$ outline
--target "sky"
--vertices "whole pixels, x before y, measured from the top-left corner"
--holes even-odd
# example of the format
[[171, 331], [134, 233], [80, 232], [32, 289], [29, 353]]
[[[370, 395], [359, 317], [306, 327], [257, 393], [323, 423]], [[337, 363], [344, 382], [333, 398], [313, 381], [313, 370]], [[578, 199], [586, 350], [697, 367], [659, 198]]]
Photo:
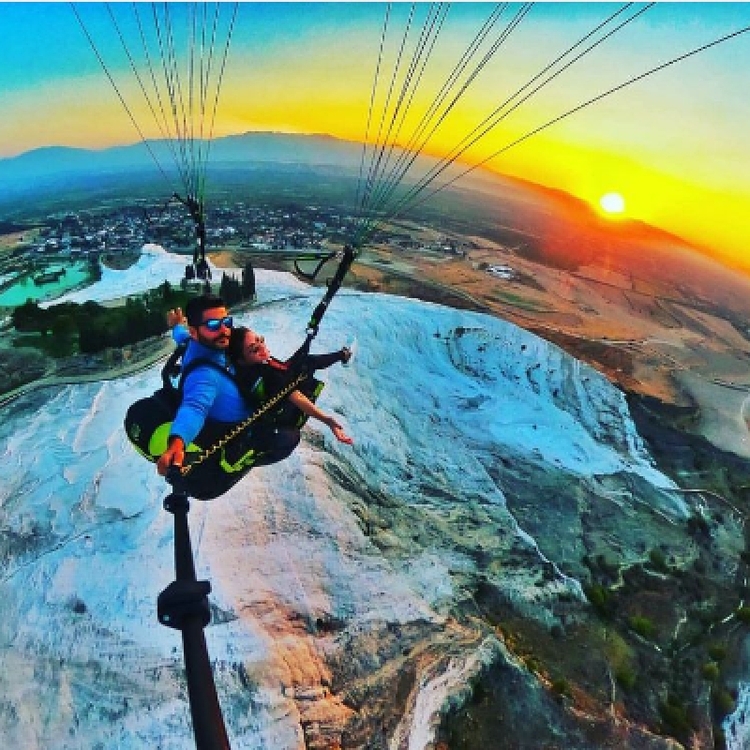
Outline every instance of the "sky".
[[[750, 103], [746, 95], [750, 74], [750, 31], [674, 63], [565, 117], [570, 110], [660, 66], [727, 35], [750, 28], [750, 3], [678, 3], [638, 4], [549, 2], [536, 4], [515, 23], [525, 6], [511, 4], [486, 36], [432, 120], [423, 149], [432, 154], [450, 153], [495, 112], [507, 113], [459, 157], [466, 162], [572, 193], [598, 207], [601, 196], [616, 192], [624, 197], [626, 217], [643, 220], [707, 247], [731, 262], [747, 265], [745, 217], [750, 213], [750, 143], [746, 137]], [[221, 86], [206, 92], [209, 103], [217, 90], [220, 94], [212, 131], [215, 136], [252, 131], [323, 133], [352, 140], [375, 139], [378, 122], [400, 121], [399, 142], [405, 144], [496, 6], [489, 3], [455, 3], [432, 26], [440, 32], [425, 36], [432, 6], [418, 3], [405, 36], [412, 5], [407, 3], [245, 3], [239, 3]], [[104, 3], [1, 3], [0, 18], [4, 41], [0, 54], [0, 159], [52, 144], [97, 149], [141, 140], [119, 93], [144, 136], [159, 135], [136, 84], [137, 79], [117, 37], [120, 32], [132, 51], [138, 30], [130, 3], [113, 3], [114, 24]], [[232, 4], [223, 3], [217, 28], [214, 72], [229, 33]], [[590, 33], [620, 10], [620, 14], [604, 28], [614, 32], [588, 52], [580, 39], [599, 40], [605, 32]], [[152, 6], [138, 2], [142, 27], [155, 39]], [[169, 3], [175, 29], [185, 7]], [[83, 30], [90, 35], [112, 78], [111, 82]], [[431, 54], [416, 57], [420, 34]], [[408, 91], [399, 110], [395, 110], [398, 91]], [[212, 19], [214, 5], [206, 5], [206, 16]]]

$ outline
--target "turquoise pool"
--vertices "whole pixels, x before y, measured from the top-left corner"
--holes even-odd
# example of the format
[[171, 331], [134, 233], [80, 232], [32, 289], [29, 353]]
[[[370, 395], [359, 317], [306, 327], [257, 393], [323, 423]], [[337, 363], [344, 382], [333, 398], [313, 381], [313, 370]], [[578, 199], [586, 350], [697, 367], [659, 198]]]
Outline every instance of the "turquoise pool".
[[[64, 268], [66, 272], [54, 281], [38, 285], [34, 283], [32, 276], [27, 276], [12, 284], [0, 293], [0, 307], [16, 307], [22, 305], [29, 299], [35, 302], [49, 301], [86, 282], [90, 277], [88, 269], [88, 263], [55, 264], [44, 270], [48, 272], [54, 272]], [[43, 272], [37, 271], [33, 275], [38, 276]]]

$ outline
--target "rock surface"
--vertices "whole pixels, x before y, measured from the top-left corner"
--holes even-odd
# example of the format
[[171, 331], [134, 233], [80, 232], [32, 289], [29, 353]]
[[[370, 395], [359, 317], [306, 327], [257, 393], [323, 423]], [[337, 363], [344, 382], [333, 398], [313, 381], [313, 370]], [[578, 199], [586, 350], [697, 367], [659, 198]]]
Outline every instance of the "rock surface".
[[[360, 349], [355, 368], [329, 370], [321, 406], [339, 414], [356, 441], [354, 449], [337, 444], [326, 430], [311, 423], [299, 450], [284, 464], [257, 471], [217, 502], [194, 505], [190, 518], [200, 578], [212, 580], [213, 620], [206, 633], [232, 747], [291, 749], [619, 748], [712, 747], [741, 673], [733, 669], [744, 642], [745, 518], [738, 484], [748, 466], [693, 438], [679, 455], [658, 447], [679, 433], [656, 403], [629, 403], [622, 392], [551, 344], [497, 319], [392, 297], [346, 293], [346, 312], [329, 310], [322, 349], [340, 345], [355, 318]], [[156, 368], [149, 377], [73, 386], [25, 397], [5, 407], [0, 437], [6, 472], [0, 481], [3, 573], [0, 733], [16, 747], [187, 747], [191, 737], [178, 635], [155, 624], [154, 597], [173, 577], [171, 520], [159, 508], [165, 485], [125, 444], [120, 425], [126, 404], [157, 386]], [[296, 287], [243, 317], [291, 352], [310, 295]], [[702, 482], [681, 489], [672, 478], [688, 470]]]

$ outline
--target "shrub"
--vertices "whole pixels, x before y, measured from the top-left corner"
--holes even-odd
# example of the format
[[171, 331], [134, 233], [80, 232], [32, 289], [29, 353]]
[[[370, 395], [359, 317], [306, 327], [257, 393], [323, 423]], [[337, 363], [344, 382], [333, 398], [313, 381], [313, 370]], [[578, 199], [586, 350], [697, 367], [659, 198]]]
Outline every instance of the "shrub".
[[718, 714], [723, 717], [733, 712], [735, 708], [735, 701], [730, 692], [724, 688], [715, 688], [712, 693], [712, 702]]
[[681, 739], [688, 737], [692, 731], [691, 723], [689, 719], [687, 710], [683, 703], [676, 697], [670, 696], [667, 701], [660, 705], [659, 710], [662, 720], [669, 729], [677, 737]]
[[653, 622], [647, 617], [636, 615], [634, 615], [629, 618], [629, 627], [635, 632], [645, 638], [650, 639], [656, 634], [656, 628]]
[[529, 671], [534, 672], [540, 674], [543, 672], [543, 665], [541, 661], [538, 657], [532, 655], [527, 657], [524, 661], [525, 665]]
[[703, 678], [710, 681], [714, 681], [718, 679], [720, 673], [719, 666], [714, 662], [707, 662], [702, 666], [701, 673]]
[[658, 549], [653, 549], [649, 555], [649, 560], [651, 565], [654, 570], [664, 573], [668, 572], [669, 568], [664, 553]]
[[721, 662], [726, 658], [728, 651], [727, 647], [723, 644], [711, 644], [708, 648], [708, 654], [713, 661], [717, 662]]
[[611, 613], [613, 606], [609, 590], [604, 586], [600, 584], [593, 584], [584, 588], [584, 591], [589, 601], [597, 612], [602, 616], [606, 616]]
[[615, 680], [626, 690], [631, 690], [635, 685], [637, 681], [637, 676], [634, 670], [628, 666], [622, 666], [615, 671]]

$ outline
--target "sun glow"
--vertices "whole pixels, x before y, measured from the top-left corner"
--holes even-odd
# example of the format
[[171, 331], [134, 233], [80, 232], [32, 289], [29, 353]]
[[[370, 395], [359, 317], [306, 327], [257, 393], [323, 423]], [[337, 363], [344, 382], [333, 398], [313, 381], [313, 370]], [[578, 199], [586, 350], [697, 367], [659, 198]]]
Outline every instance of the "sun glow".
[[611, 192], [602, 196], [599, 200], [599, 206], [604, 213], [608, 215], [620, 215], [624, 214], [626, 206], [624, 198], [621, 194], [615, 192]]

